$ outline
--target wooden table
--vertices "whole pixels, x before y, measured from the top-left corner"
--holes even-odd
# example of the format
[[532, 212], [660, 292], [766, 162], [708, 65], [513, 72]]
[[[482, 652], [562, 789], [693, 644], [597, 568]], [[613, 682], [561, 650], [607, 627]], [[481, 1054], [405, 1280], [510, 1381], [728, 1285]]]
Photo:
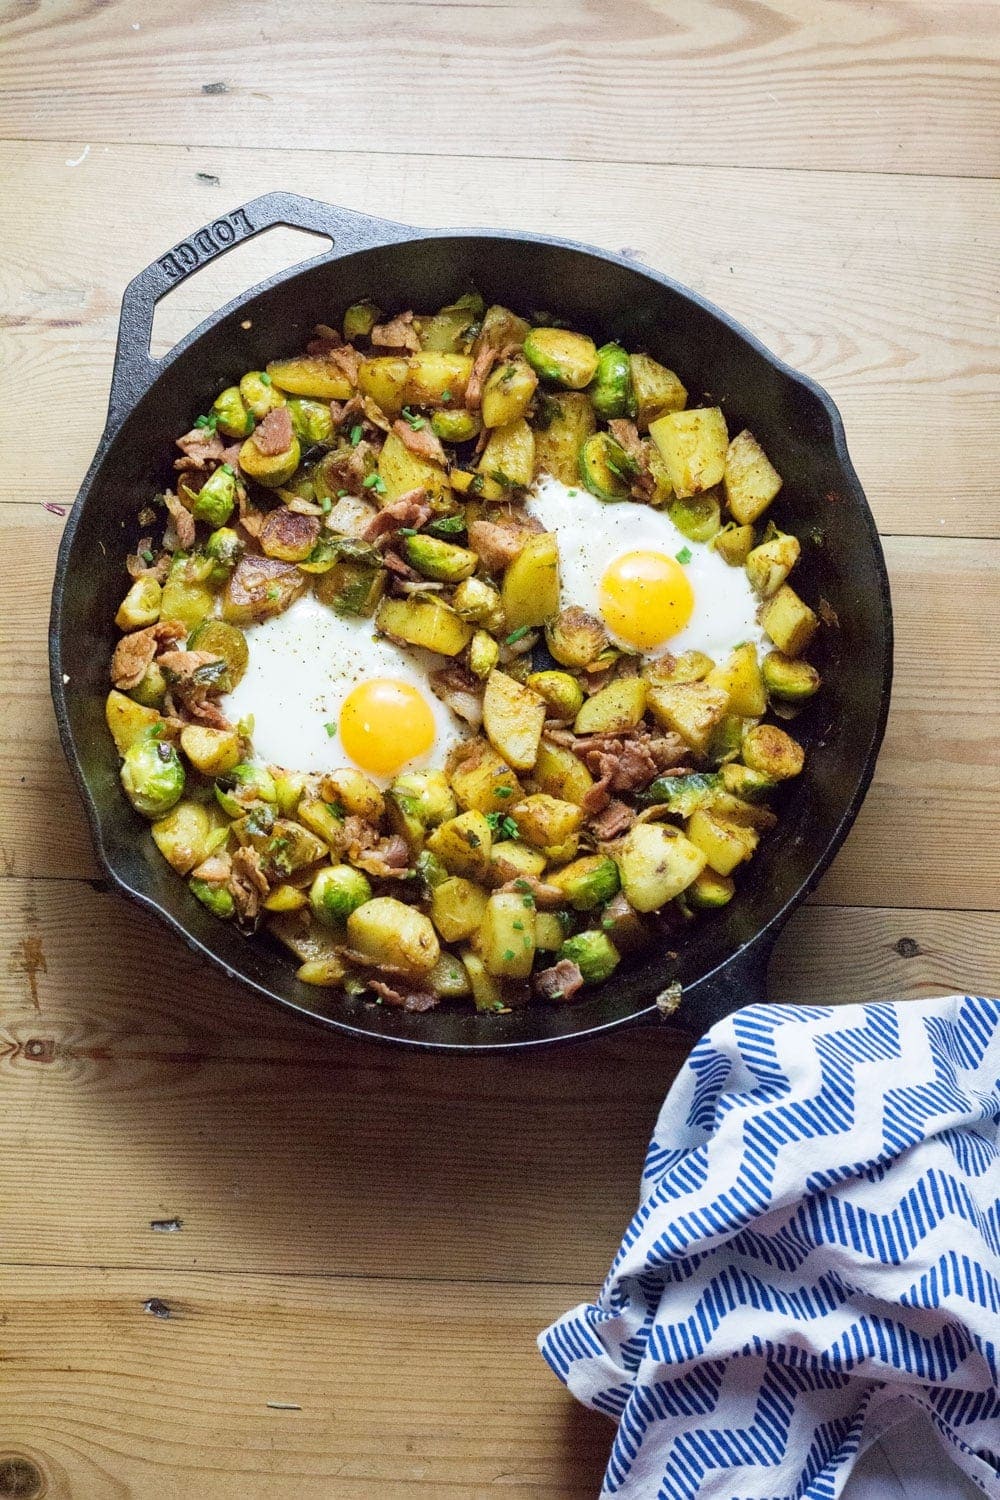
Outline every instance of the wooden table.
[[[1000, 986], [1000, 842], [997, 837], [1000, 524], [996, 398], [1000, 6], [987, 0], [761, 0], [357, 3], [147, 0], [12, 0], [0, 9], [3, 463], [0, 474], [4, 982], [0, 1015], [0, 1496], [115, 1497], [593, 1497], [598, 1489], [611, 1429], [574, 1405], [535, 1354], [536, 1330], [595, 1289], [633, 1205], [644, 1143], [685, 1044], [653, 1029], [532, 1059], [443, 1061], [325, 1039], [197, 967], [180, 944], [104, 887], [56, 738], [46, 685], [45, 622], [59, 530], [102, 427], [120, 293], [130, 275], [204, 221], [266, 189], [287, 188], [418, 224], [504, 224], [623, 247], [720, 303], [834, 394], [886, 544], [899, 633], [894, 704], [875, 785], [841, 857], [779, 944], [770, 979], [775, 999], [843, 1001]], [[279, 230], [187, 281], [158, 311], [156, 353], [227, 297], [315, 246]]]

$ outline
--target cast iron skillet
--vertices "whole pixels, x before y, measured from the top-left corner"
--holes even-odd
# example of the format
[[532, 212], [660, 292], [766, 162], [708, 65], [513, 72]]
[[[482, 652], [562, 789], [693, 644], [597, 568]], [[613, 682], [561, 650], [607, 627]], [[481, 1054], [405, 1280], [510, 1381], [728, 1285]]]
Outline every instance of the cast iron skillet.
[[[740, 1005], [764, 999], [767, 962], [781, 925], [817, 882], [852, 825], [871, 777], [888, 709], [893, 631], [887, 573], [872, 517], [848, 455], [839, 413], [825, 391], [785, 366], [726, 315], [669, 279], [612, 254], [543, 236], [414, 229], [288, 194], [274, 192], [219, 218], [168, 252], [131, 282], [124, 296], [106, 428], [65, 529], [56, 570], [50, 628], [51, 688], [61, 739], [87, 809], [97, 854], [113, 885], [158, 915], [198, 953], [271, 1000], [338, 1030], [422, 1047], [464, 1049], [523, 1047], [587, 1036], [657, 1013], [656, 998], [676, 978], [684, 989], [679, 1021], [696, 1033]], [[706, 394], [723, 406], [732, 433], [746, 424], [759, 436], [785, 481], [774, 514], [805, 543], [795, 581], [808, 601], [827, 600], [820, 659], [825, 689], [795, 724], [808, 746], [807, 772], [787, 790], [778, 830], [763, 843], [730, 906], [692, 926], [675, 962], [661, 952], [571, 1006], [533, 1006], [500, 1017], [456, 1009], [414, 1016], [299, 984], [287, 957], [264, 936], [251, 941], [209, 915], [157, 853], [144, 822], [125, 801], [103, 715], [114, 615], [123, 590], [125, 553], [134, 541], [137, 506], [168, 481], [173, 442], [218, 389], [273, 357], [300, 349], [316, 321], [337, 322], [345, 306], [370, 293], [382, 307], [435, 308], [472, 287], [521, 311], [548, 308], [603, 339], [613, 336], [658, 356], [681, 373], [694, 399]], [[253, 289], [212, 316], [160, 361], [149, 355], [154, 304], [174, 285], [233, 244], [279, 223], [322, 232], [334, 241], [330, 251]]]

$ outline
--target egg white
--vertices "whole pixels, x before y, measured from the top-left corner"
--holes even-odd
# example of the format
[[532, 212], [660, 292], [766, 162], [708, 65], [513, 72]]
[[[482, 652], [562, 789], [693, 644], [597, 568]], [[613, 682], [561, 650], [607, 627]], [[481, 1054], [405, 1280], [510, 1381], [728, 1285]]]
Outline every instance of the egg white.
[[691, 621], [679, 632], [644, 653], [608, 632], [627, 651], [650, 656], [698, 649], [720, 663], [738, 643], [752, 642], [759, 648], [766, 637], [758, 620], [759, 604], [743, 568], [732, 567], [708, 545], [688, 541], [664, 512], [634, 501], [603, 502], [582, 488], [573, 488], [546, 474], [538, 480], [524, 508], [558, 539], [562, 607], [577, 605], [600, 618], [600, 585], [603, 574], [617, 557], [635, 551], [650, 551], [676, 558], [678, 553], [691, 553], [685, 569], [695, 597]]
[[[441, 666], [441, 659], [412, 648], [404, 649], [381, 637], [374, 637], [371, 621], [342, 617], [307, 592], [280, 615], [246, 629], [249, 659], [245, 674], [235, 690], [221, 699], [222, 710], [233, 722], [252, 714], [255, 758], [263, 763], [310, 772], [332, 771], [349, 763], [338, 734], [328, 735], [325, 724], [338, 725], [342, 703], [354, 686], [367, 679], [387, 678], [408, 683], [420, 693], [435, 719], [436, 740], [428, 754], [408, 761], [406, 766], [442, 765], [449, 750], [469, 733], [434, 694], [427, 680], [429, 671]], [[392, 780], [366, 771], [380, 785]]]

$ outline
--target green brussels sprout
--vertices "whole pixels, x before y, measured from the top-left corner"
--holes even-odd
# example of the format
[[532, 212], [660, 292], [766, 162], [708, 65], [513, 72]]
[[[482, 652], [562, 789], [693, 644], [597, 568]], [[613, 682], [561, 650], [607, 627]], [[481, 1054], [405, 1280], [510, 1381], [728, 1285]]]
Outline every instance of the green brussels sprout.
[[436, 854], [429, 850], [425, 849], [417, 857], [414, 867], [427, 890], [431, 891], [450, 878], [446, 869]]
[[470, 672], [480, 680], [484, 680], [498, 663], [499, 657], [499, 645], [495, 637], [480, 628], [475, 631], [468, 647], [468, 664]]
[[470, 578], [478, 564], [478, 556], [470, 550], [436, 538], [418, 533], [403, 539], [403, 554], [406, 561], [427, 579], [448, 583], [458, 583]]
[[562, 718], [574, 719], [579, 712], [584, 700], [583, 691], [577, 679], [566, 672], [553, 670], [545, 670], [530, 674], [526, 680], [528, 686], [540, 694], [552, 712]]
[[578, 606], [569, 606], [545, 625], [546, 642], [550, 653], [557, 662], [564, 666], [577, 669], [587, 667], [600, 657], [609, 644], [608, 637], [601, 622]]
[[365, 299], [348, 307], [345, 311], [343, 321], [343, 334], [345, 341], [350, 342], [360, 337], [368, 337], [373, 327], [381, 320], [382, 311], [370, 299]]
[[179, 800], [185, 787], [185, 771], [176, 750], [170, 742], [163, 740], [157, 732], [158, 725], [153, 730], [136, 739], [126, 751], [120, 774], [125, 792], [134, 808], [148, 818], [157, 818], [168, 812]]
[[274, 780], [264, 767], [248, 762], [242, 762], [218, 777], [215, 782], [215, 795], [220, 805], [229, 817], [238, 818], [256, 803], [274, 804], [277, 800], [277, 791]]
[[148, 707], [158, 707], [163, 701], [166, 691], [166, 683], [162, 670], [154, 660], [149, 666], [137, 686], [129, 691], [128, 696], [136, 702]]
[[579, 470], [581, 481], [590, 492], [600, 499], [611, 502], [626, 499], [629, 495], [631, 483], [638, 471], [637, 466], [621, 446], [606, 432], [597, 432], [586, 439], [579, 450]]
[[683, 892], [683, 896], [691, 907], [697, 910], [717, 909], [727, 904], [735, 893], [735, 884], [731, 877], [720, 875], [707, 866]]
[[763, 659], [762, 670], [764, 684], [770, 696], [782, 702], [797, 703], [806, 701], [818, 691], [821, 681], [820, 675], [814, 667], [804, 660], [786, 656], [779, 652], [771, 652]]
[[255, 420], [243, 399], [238, 386], [231, 386], [222, 391], [213, 403], [210, 413], [216, 416], [216, 428], [228, 437], [241, 439], [247, 437], [254, 430]]
[[341, 926], [355, 909], [372, 898], [372, 889], [366, 875], [350, 866], [342, 864], [325, 868], [319, 871], [312, 883], [309, 894], [310, 905], [315, 918], [326, 926]]
[[505, 622], [500, 592], [494, 585], [483, 580], [471, 577], [462, 582], [455, 591], [452, 601], [453, 607], [460, 617], [470, 623], [495, 631], [503, 630]]
[[209, 883], [193, 876], [188, 882], [189, 888], [198, 900], [214, 915], [223, 919], [229, 919], [234, 915], [235, 907], [232, 895], [225, 886]]
[[278, 488], [286, 484], [291, 479], [299, 465], [301, 457], [300, 442], [294, 431], [289, 449], [277, 454], [263, 454], [251, 436], [241, 445], [239, 457], [240, 466], [244, 473], [261, 485], [268, 488]]
[[294, 815], [305, 788], [306, 778], [304, 773], [282, 771], [275, 779], [276, 803], [280, 814], [288, 819]]
[[718, 773], [693, 773], [685, 775], [657, 778], [641, 794], [642, 802], [648, 805], [663, 805], [674, 815], [686, 818], [699, 809], [709, 806], [722, 785], [722, 779]]
[[189, 649], [208, 651], [226, 662], [225, 691], [232, 691], [242, 679], [249, 660], [249, 653], [244, 632], [238, 627], [219, 619], [205, 619], [193, 630], [188, 641]]
[[675, 499], [668, 504], [667, 513], [672, 522], [683, 535], [694, 542], [701, 543], [710, 541], [720, 531], [721, 515], [719, 500], [711, 490], [688, 497]]
[[482, 297], [475, 293], [470, 293], [459, 298], [452, 304], [441, 308], [426, 324], [421, 333], [422, 349], [444, 352], [462, 352], [469, 347], [484, 313], [485, 307]]
[[234, 508], [236, 497], [236, 484], [235, 473], [227, 463], [215, 470], [194, 498], [192, 513], [196, 520], [204, 521], [216, 528], [225, 526]]
[[804, 751], [797, 741], [775, 725], [758, 724], [748, 731], [742, 742], [742, 759], [747, 766], [773, 780], [782, 780], [795, 777], [801, 772], [804, 762]]
[[396, 777], [390, 789], [390, 796], [418, 819], [424, 828], [431, 828], [456, 816], [458, 811], [456, 799], [444, 773], [437, 770], [416, 770], [403, 773]]
[[222, 526], [211, 533], [204, 546], [205, 555], [213, 560], [212, 578], [223, 583], [244, 552], [244, 545], [237, 531], [227, 526]]
[[726, 714], [713, 731], [708, 746], [708, 759], [717, 766], [733, 760], [740, 754], [743, 740], [744, 720], [741, 716], [734, 714]]
[[562, 891], [573, 908], [580, 911], [590, 910], [607, 902], [617, 893], [620, 887], [619, 869], [614, 860], [602, 855], [592, 855], [583, 857], [546, 876], [546, 881]]
[[308, 444], [319, 444], [332, 442], [334, 433], [334, 425], [329, 403], [302, 397], [289, 397], [287, 403], [291, 416], [293, 429], [298, 438]]
[[442, 408], [434, 412], [431, 417], [431, 426], [433, 431], [442, 442], [459, 443], [469, 441], [477, 437], [482, 430], [483, 423], [479, 414], [462, 408]]
[[262, 420], [272, 408], [286, 404], [286, 399], [282, 392], [274, 386], [267, 372], [251, 371], [244, 375], [239, 384], [239, 395], [255, 419]]
[[558, 952], [558, 960], [567, 959], [577, 964], [585, 983], [598, 983], [608, 978], [620, 962], [620, 954], [605, 933], [593, 930], [587, 930], [565, 940]]
[[631, 387], [629, 354], [616, 342], [609, 342], [597, 350], [597, 368], [594, 380], [588, 389], [594, 409], [598, 417], [607, 420], [635, 415], [635, 402]]
[[723, 787], [726, 791], [743, 800], [751, 802], [759, 802], [765, 799], [769, 793], [775, 790], [776, 782], [762, 773], [735, 761], [724, 764], [720, 772]]
[[528, 333], [524, 341], [524, 353], [531, 366], [542, 378], [574, 390], [581, 390], [590, 384], [597, 370], [598, 358], [596, 345], [590, 337], [564, 329], [549, 327], [536, 327]]

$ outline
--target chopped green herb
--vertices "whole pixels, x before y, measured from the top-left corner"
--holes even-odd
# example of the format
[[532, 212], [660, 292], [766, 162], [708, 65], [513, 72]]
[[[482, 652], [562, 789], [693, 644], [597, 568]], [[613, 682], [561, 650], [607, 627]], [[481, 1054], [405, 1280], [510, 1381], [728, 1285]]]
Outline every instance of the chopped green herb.
[[142, 559], [147, 565], [151, 565], [154, 560], [154, 555], [152, 551], [148, 549], [146, 549], [140, 554]]
[[548, 991], [548, 998], [551, 1000], [562, 1000], [565, 996], [565, 992], [561, 989], [556, 989]]
[[522, 897], [522, 905], [527, 909], [533, 909], [535, 905], [535, 901], [532, 895], [529, 894]]
[[333, 722], [326, 722], [324, 725], [325, 731], [328, 737], [333, 738], [337, 732], [337, 725]]
[[576, 489], [569, 489], [567, 494], [571, 497], [575, 497], [578, 493]]
[[498, 811], [491, 811], [485, 815], [493, 834], [508, 839], [516, 839], [519, 835], [519, 827], [513, 818]]
[[327, 801], [324, 804], [328, 810], [335, 818], [344, 819], [344, 808], [340, 803]]
[[525, 625], [518, 628], [512, 632], [506, 637], [505, 642], [508, 645], [513, 645], [525, 637], [530, 633], [531, 627]]
[[524, 931], [524, 924], [522, 920], [516, 919], [511, 923], [513, 930], [520, 931]]
[[607, 932], [613, 930], [616, 924], [614, 918], [605, 916], [601, 920], [601, 929]]
[[493, 789], [494, 796], [504, 800], [510, 798], [513, 794], [514, 789], [509, 786], [498, 786]]
[[441, 396], [442, 401], [446, 403], [452, 401], [452, 394], [449, 388], [442, 391]]
[[440, 539], [449, 539], [464, 534], [467, 528], [464, 513], [439, 518], [429, 523], [426, 529], [428, 533]]
[[321, 503], [321, 509], [324, 515], [328, 515], [332, 509], [332, 500], [330, 496], [323, 496]]
[[386, 486], [384, 481], [378, 473], [373, 472], [367, 476], [363, 482], [363, 487], [367, 489], [374, 489], [377, 494], [384, 494], [386, 490]]
[[492, 1003], [490, 1008], [495, 1012], [500, 1013], [507, 1013], [509, 1008], [505, 1006], [502, 1000], [497, 1000]]
[[511, 961], [515, 958], [515, 953], [513, 949], [505, 949], [502, 956], [505, 961]]
[[230, 464], [224, 463], [221, 467], [223, 473], [224, 473], [231, 477], [235, 477], [235, 470]]
[[362, 424], [358, 423], [350, 428], [349, 440], [352, 446], [357, 446], [361, 439], [363, 431]]
[[742, 640], [744, 641], [737, 642], [732, 649], [736, 650], [740, 649], [748, 644], [747, 640]]
[[255, 718], [253, 714], [249, 714], [240, 719], [237, 724], [237, 730], [240, 735], [245, 738], [250, 738], [253, 733], [255, 725]]
[[426, 426], [426, 419], [418, 414], [413, 412], [411, 407], [407, 406], [403, 406], [401, 415], [406, 422], [414, 431], [418, 431]]
[[194, 424], [195, 428], [206, 430], [214, 433], [216, 429], [219, 418], [219, 414], [213, 412], [206, 415], [199, 415], [195, 420]]
[[345, 489], [338, 489], [336, 492], [337, 499], [342, 498], [348, 495], [348, 491]]
[[417, 535], [417, 532], [416, 528], [408, 527], [402, 527], [398, 529], [397, 535], [404, 537], [411, 537]]
[[688, 564], [691, 560], [693, 555], [690, 548], [686, 546], [675, 554], [677, 561], [683, 565]]
[[272, 385], [272, 378], [265, 370], [259, 373], [259, 379], [263, 385], [268, 386]]
[[280, 597], [280, 591], [277, 587], [272, 585], [267, 589], [266, 594], [267, 600], [272, 602], [277, 601]]

